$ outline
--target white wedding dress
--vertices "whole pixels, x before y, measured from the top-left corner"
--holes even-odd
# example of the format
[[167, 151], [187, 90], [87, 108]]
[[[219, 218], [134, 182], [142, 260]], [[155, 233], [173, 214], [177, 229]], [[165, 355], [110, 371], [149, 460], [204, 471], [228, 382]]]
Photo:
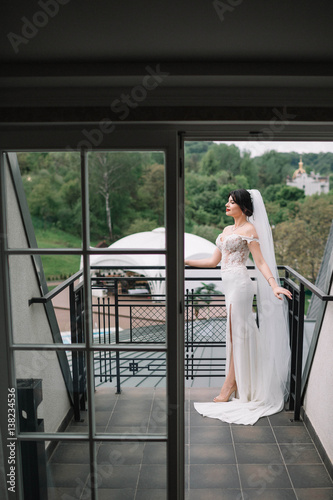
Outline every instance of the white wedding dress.
[[[222, 254], [221, 266], [222, 286], [225, 295], [227, 311], [226, 366], [226, 374], [229, 369], [231, 346], [232, 340], [233, 355], [237, 388], [237, 395], [228, 402], [220, 402], [194, 403], [195, 409], [205, 417], [215, 418], [229, 423], [244, 424], [253, 424], [261, 417], [273, 414], [282, 410], [284, 403], [286, 379], [282, 385], [275, 371], [275, 363], [271, 361], [271, 352], [277, 350], [278, 346], [270, 344], [270, 331], [263, 331], [258, 329], [252, 306], [255, 289], [255, 282], [251, 280], [246, 264], [251, 246], [260, 240], [233, 233], [222, 238], [222, 234], [217, 237], [216, 244]], [[281, 335], [281, 342], [285, 344], [286, 335]], [[270, 330], [268, 321], [266, 325], [266, 330]], [[270, 291], [275, 301], [280, 302]], [[286, 359], [286, 370], [288, 370], [287, 364], [290, 360]], [[289, 351], [288, 344], [285, 349]], [[281, 307], [281, 303], [275, 305]]]

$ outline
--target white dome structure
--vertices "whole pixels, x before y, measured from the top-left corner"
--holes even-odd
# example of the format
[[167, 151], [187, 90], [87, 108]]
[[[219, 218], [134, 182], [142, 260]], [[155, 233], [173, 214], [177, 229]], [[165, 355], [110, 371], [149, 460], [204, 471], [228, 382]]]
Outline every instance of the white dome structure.
[[[126, 266], [126, 269], [136, 272], [148, 277], [165, 277], [165, 269], [137, 269], [137, 266], [145, 266], [149, 267], [154, 266], [165, 266], [165, 256], [157, 254], [156, 255], [150, 254], [125, 254], [94, 255], [90, 257], [90, 266], [109, 266], [115, 268], [118, 266]], [[133, 234], [122, 238], [108, 247], [111, 249], [161, 249], [165, 248], [165, 228], [161, 227], [153, 230]], [[215, 249], [215, 245], [211, 242], [201, 237], [189, 233], [185, 233], [185, 244], [184, 259], [198, 259], [210, 257]], [[201, 286], [202, 281], [205, 277], [205, 283], [210, 282], [207, 277], [216, 277], [220, 278], [220, 271], [216, 269], [207, 269], [203, 270], [194, 270], [188, 271], [187, 275], [196, 278], [194, 281], [190, 280], [185, 280], [185, 288], [191, 289]], [[150, 280], [149, 284], [153, 295], [165, 295], [165, 282]], [[221, 290], [221, 280], [214, 281], [217, 289]]]

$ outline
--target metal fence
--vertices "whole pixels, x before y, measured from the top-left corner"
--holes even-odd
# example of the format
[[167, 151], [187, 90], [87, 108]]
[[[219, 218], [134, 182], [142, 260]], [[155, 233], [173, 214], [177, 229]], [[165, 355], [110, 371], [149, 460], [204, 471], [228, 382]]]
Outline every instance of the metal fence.
[[[103, 297], [98, 297], [93, 304], [94, 342], [119, 345], [123, 344], [150, 343], [166, 343], [166, 304], [164, 295], [151, 293], [149, 284], [156, 279], [164, 281], [164, 278], [151, 278], [147, 279], [146, 293], [142, 294], [143, 288], [139, 289], [140, 295], [135, 295], [135, 284], [143, 281], [143, 277], [135, 277], [127, 278], [110, 276], [112, 277], [93, 278], [92, 290], [103, 290], [109, 294]], [[185, 292], [185, 341], [184, 345], [185, 375], [186, 380], [200, 377], [223, 377], [225, 373], [226, 321], [226, 309], [224, 296], [215, 292], [201, 294], [192, 289]], [[166, 361], [164, 353], [114, 353], [96, 352], [95, 361], [95, 376], [97, 384], [117, 380], [117, 389], [120, 393], [121, 383], [128, 382], [130, 376], [143, 379], [150, 377], [158, 380], [165, 377]], [[210, 353], [205, 356], [206, 349], [214, 346], [214, 352], [225, 354], [219, 357]], [[129, 284], [134, 287], [132, 294], [128, 294]]]
[[[97, 276], [92, 278], [92, 289], [103, 291], [106, 296], [98, 298], [93, 304], [94, 341], [96, 345], [109, 343], [111, 351], [97, 351], [94, 360], [94, 373], [96, 385], [116, 380], [117, 391], [120, 392], [122, 383], [150, 377], [160, 380], [164, 378], [166, 362], [165, 353], [148, 352], [112, 351], [112, 346], [131, 345], [138, 343], [165, 343], [166, 336], [165, 310], [166, 306], [164, 293], [153, 294], [150, 284], [154, 281], [164, 281], [163, 277], [143, 277]], [[198, 377], [220, 377], [225, 375], [226, 319], [226, 309], [224, 296], [218, 293], [199, 293], [194, 290], [187, 290], [185, 296], [185, 341], [184, 345], [185, 377], [192, 380]], [[288, 302], [291, 355], [291, 367], [289, 409], [294, 411], [295, 420], [300, 419], [300, 409], [314, 350], [308, 356], [305, 369], [302, 374], [303, 350], [305, 288], [317, 296], [323, 305], [333, 299], [288, 266], [278, 266], [284, 271], [283, 284], [292, 291], [293, 299]], [[83, 297], [83, 283], [73, 286], [82, 276], [81, 270], [43, 297], [32, 297], [28, 303], [48, 303], [59, 293], [69, 287], [71, 326], [71, 344], [84, 343], [85, 337], [83, 317], [85, 313]], [[84, 406], [86, 397], [85, 366], [84, 352], [73, 352], [70, 358], [75, 416], [78, 420]], [[140, 289], [133, 286], [140, 281]], [[318, 326], [322, 320], [322, 315], [317, 320]], [[255, 299], [252, 307], [256, 310]]]

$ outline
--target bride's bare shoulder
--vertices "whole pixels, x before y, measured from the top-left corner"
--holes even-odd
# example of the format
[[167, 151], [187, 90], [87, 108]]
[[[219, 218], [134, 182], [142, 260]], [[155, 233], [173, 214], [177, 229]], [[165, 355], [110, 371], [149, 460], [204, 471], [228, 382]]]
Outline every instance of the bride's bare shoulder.
[[244, 232], [247, 234], [245, 235], [253, 238], [258, 238], [258, 235], [254, 225], [252, 223], [248, 222], [244, 228]]

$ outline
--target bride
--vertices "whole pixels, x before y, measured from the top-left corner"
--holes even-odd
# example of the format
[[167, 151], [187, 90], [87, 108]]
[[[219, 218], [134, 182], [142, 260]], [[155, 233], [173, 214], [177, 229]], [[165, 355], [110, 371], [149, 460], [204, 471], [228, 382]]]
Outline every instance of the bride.
[[[231, 192], [226, 207], [226, 214], [234, 219], [234, 224], [226, 226], [222, 233], [217, 237], [215, 251], [209, 259], [186, 260], [184, 264], [195, 267], [215, 267], [221, 262], [222, 285], [226, 300], [227, 314], [227, 335], [226, 378], [219, 394], [211, 403], [194, 403], [195, 408], [200, 414], [230, 423], [253, 424], [261, 417], [281, 411], [288, 394], [288, 385], [290, 354], [287, 315], [283, 296], [291, 299], [290, 291], [280, 286], [275, 259], [272, 235], [265, 208], [261, 195], [257, 190], [238, 189]], [[255, 284], [251, 279], [245, 266], [250, 251], [257, 270], [257, 297], [259, 324], [258, 329], [252, 308]], [[228, 401], [234, 393], [235, 397]]]

